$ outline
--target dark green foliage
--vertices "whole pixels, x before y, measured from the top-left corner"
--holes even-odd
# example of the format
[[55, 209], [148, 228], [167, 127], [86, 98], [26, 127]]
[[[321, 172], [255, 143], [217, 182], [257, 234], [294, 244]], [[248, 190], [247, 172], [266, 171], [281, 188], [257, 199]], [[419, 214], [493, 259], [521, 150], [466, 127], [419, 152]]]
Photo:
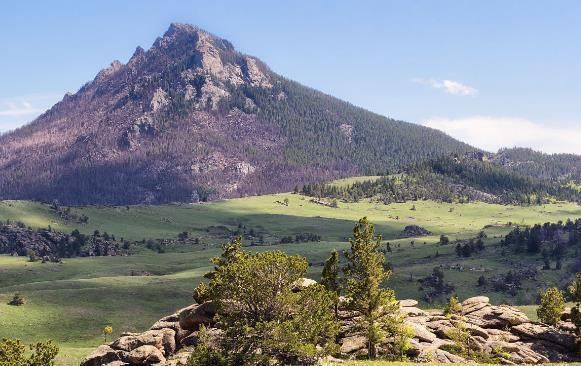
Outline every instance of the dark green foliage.
[[211, 260], [216, 268], [205, 276], [210, 280], [209, 284], [198, 286], [194, 296], [200, 300], [213, 300], [218, 306], [217, 327], [223, 330], [223, 334], [215, 340], [215, 345], [203, 344], [197, 347], [190, 361], [190, 365], [211, 365], [215, 362], [226, 365], [267, 365], [274, 361], [286, 364], [313, 364], [319, 357], [337, 350], [334, 340], [339, 328], [333, 310], [337, 296], [321, 285], [314, 285], [296, 291], [295, 287], [305, 274], [308, 266], [306, 259], [277, 252], [265, 252], [249, 254], [242, 251], [240, 237], [225, 245], [222, 256]]
[[458, 300], [457, 296], [453, 295], [449, 299], [444, 309], [444, 314], [447, 315], [457, 315], [462, 313], [462, 306], [460, 302]]
[[321, 280], [321, 284], [330, 291], [339, 294], [340, 289], [339, 286], [339, 253], [335, 250], [333, 250], [330, 256], [325, 263], [322, 273]]
[[54, 359], [58, 353], [59, 348], [50, 341], [37, 343], [29, 346], [31, 352], [27, 352], [25, 345], [20, 340], [2, 339], [0, 342], [0, 366], [55, 366]]
[[18, 293], [15, 293], [13, 297], [8, 303], [8, 305], [17, 306], [21, 306], [25, 304], [24, 298]]
[[500, 149], [494, 160], [500, 163], [511, 162], [511, 164], [505, 164], [509, 170], [533, 177], [546, 179], [573, 180], [581, 180], [581, 156], [572, 154], [547, 154], [527, 148], [513, 148], [509, 149]]
[[382, 325], [386, 320], [386, 316], [390, 316], [395, 310], [396, 305], [394, 292], [381, 287], [384, 281], [391, 277], [391, 272], [385, 270], [384, 265], [385, 259], [384, 254], [379, 251], [381, 244], [381, 236], [375, 236], [374, 226], [364, 217], [358, 222], [353, 231], [354, 235], [350, 242], [350, 250], [345, 253], [347, 263], [343, 268], [345, 278], [344, 293], [350, 300], [348, 306], [361, 314], [360, 326], [367, 339], [368, 347], [368, 357], [374, 359], [377, 354], [376, 345], [386, 336]]
[[527, 252], [533, 254], [541, 253], [544, 261], [544, 269], [550, 269], [550, 259], [554, 258], [558, 265], [565, 256], [567, 251], [567, 247], [581, 243], [581, 217], [574, 221], [568, 220], [564, 223], [563, 222], [538, 224], [523, 229], [517, 227], [507, 234], [502, 241], [502, 245], [508, 246], [512, 248], [517, 252]]
[[537, 310], [537, 314], [540, 320], [545, 323], [552, 325], [555, 325], [560, 319], [562, 313], [565, 308], [565, 301], [562, 293], [559, 289], [552, 287], [554, 288], [549, 288], [546, 292], [542, 294], [541, 301], [539, 306]]
[[372, 198], [387, 204], [395, 202], [429, 199], [450, 202], [466, 203], [472, 201], [482, 201], [492, 203], [529, 204], [542, 204], [552, 197], [572, 201], [581, 201], [581, 193], [573, 188], [565, 186], [560, 182], [544, 179], [535, 178], [511, 171], [502, 165], [473, 158], [470, 154], [460, 156], [446, 156], [416, 164], [406, 169], [406, 174], [399, 176], [386, 176], [379, 179], [353, 183], [346, 187], [321, 184], [310, 184], [303, 186], [302, 193], [309, 196], [334, 198], [350, 201]]
[[484, 250], [484, 244], [481, 238], [471, 239], [466, 242], [462, 243], [458, 243], [456, 247], [456, 252], [457, 256], [462, 257], [470, 257], [473, 253], [477, 253]]

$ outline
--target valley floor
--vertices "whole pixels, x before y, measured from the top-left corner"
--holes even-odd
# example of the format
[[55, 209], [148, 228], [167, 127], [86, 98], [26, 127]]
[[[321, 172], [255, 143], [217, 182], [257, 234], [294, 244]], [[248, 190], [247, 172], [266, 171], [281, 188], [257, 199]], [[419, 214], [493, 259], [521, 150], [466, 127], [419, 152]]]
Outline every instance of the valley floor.
[[[61, 219], [48, 205], [19, 201], [0, 201], [0, 220], [19, 220], [33, 227], [48, 227], [69, 232], [76, 228], [85, 233], [97, 230], [130, 240], [157, 238], [176, 238], [179, 233], [186, 231], [199, 240], [197, 244], [172, 244], [161, 254], [136, 245], [135, 254], [128, 256], [65, 259], [61, 264], [29, 262], [23, 257], [0, 256], [0, 337], [20, 338], [27, 342], [54, 339], [61, 347], [60, 365], [75, 365], [91, 349], [104, 341], [100, 331], [105, 324], [112, 324], [114, 331], [110, 339], [125, 331], [141, 331], [161, 317], [193, 302], [192, 290], [210, 268], [209, 259], [219, 253], [219, 245], [241, 228], [247, 233], [253, 229], [254, 237], [244, 242], [278, 243], [285, 236], [306, 233], [321, 235], [321, 241], [257, 246], [251, 246], [248, 250], [279, 250], [308, 257], [310, 264], [309, 275], [318, 279], [324, 261], [332, 249], [346, 249], [356, 219], [367, 216], [394, 251], [386, 255], [394, 268], [394, 275], [387, 284], [396, 290], [398, 297], [422, 299], [424, 292], [419, 289], [417, 279], [429, 275], [435, 266], [443, 267], [446, 279], [456, 286], [456, 292], [461, 299], [478, 294], [487, 294], [493, 303], [534, 304], [539, 289], [557, 283], [570, 274], [565, 269], [573, 259], [573, 255], [564, 263], [563, 270], [539, 271], [536, 281], [525, 281], [516, 297], [476, 285], [479, 275], [494, 276], [525, 265], [540, 268], [542, 261], [537, 256], [519, 255], [505, 252], [499, 245], [500, 238], [511, 229], [505, 224], [532, 224], [581, 217], [581, 207], [571, 203], [559, 203], [541, 206], [508, 206], [477, 203], [453, 204], [424, 201], [387, 205], [372, 202], [340, 203], [338, 209], [311, 203], [308, 197], [291, 194], [279, 194], [194, 205], [180, 205], [113, 207], [74, 207], [72, 212], [89, 216], [89, 222], [83, 225]], [[473, 237], [484, 228], [486, 233], [485, 250], [469, 258], [457, 258], [454, 244], [443, 246], [438, 244], [440, 234], [448, 235], [451, 241]], [[433, 235], [420, 238], [399, 238], [402, 229], [411, 223], [432, 231]], [[25, 298], [26, 304], [19, 307], [5, 305], [16, 292]], [[524, 308], [529, 316], [534, 316], [534, 305]], [[384, 363], [355, 363], [347, 365], [380, 365]], [[442, 305], [422, 303], [424, 308], [438, 307]]]

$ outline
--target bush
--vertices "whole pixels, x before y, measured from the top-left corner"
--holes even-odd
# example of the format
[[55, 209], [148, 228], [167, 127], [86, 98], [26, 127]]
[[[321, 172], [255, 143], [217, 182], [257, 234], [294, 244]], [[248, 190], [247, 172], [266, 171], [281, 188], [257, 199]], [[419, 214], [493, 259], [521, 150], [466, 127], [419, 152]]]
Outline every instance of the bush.
[[42, 342], [29, 346], [30, 352], [26, 352], [26, 346], [19, 340], [3, 339], [0, 342], [0, 365], [13, 366], [54, 366], [54, 359], [58, 353], [58, 347], [51, 342], [53, 341]]
[[221, 257], [212, 259], [215, 269], [204, 276], [209, 279], [209, 284], [199, 286], [195, 292], [196, 300], [213, 300], [218, 306], [217, 326], [223, 332], [212, 342], [202, 340], [189, 360], [189, 365], [266, 365], [272, 362], [286, 364], [313, 364], [321, 357], [336, 351], [337, 347], [334, 341], [339, 329], [334, 313], [336, 294], [328, 290], [322, 285], [313, 285], [297, 291], [294, 286], [306, 273], [308, 266], [306, 259], [276, 251], [252, 254], [246, 253], [242, 250], [239, 237], [223, 247], [224, 251]]
[[25, 304], [24, 298], [19, 294], [17, 292], [13, 297], [8, 303], [8, 305], [16, 306], [20, 306]]
[[540, 304], [537, 310], [537, 315], [541, 321], [547, 324], [554, 325], [558, 322], [563, 311], [565, 307], [565, 303], [563, 295], [561, 291], [554, 287], [550, 288], [542, 295]]
[[458, 299], [456, 295], [450, 297], [444, 309], [444, 314], [447, 315], [454, 315], [461, 314], [462, 312], [462, 306]]

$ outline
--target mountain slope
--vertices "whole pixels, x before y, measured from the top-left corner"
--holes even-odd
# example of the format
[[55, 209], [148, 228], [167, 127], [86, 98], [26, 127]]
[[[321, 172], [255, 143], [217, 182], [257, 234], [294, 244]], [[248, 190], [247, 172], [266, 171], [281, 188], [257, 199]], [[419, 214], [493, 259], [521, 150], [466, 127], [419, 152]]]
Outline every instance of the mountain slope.
[[0, 198], [54, 200], [69, 204], [112, 204], [184, 202], [288, 190], [298, 184], [352, 175], [401, 170], [405, 166], [443, 155], [467, 152], [471, 147], [435, 130], [379, 116], [279, 76], [257, 59], [237, 52], [229, 42], [189, 25], [172, 24], [163, 37], [157, 39], [148, 51], [138, 48], [126, 65], [115, 61], [73, 95], [66, 95], [63, 100], [30, 124], [0, 137]]
[[493, 162], [500, 164], [513, 171], [526, 175], [538, 178], [547, 179], [574, 180], [581, 180], [581, 156], [572, 154], [547, 154], [527, 148], [512, 148], [510, 149], [501, 149], [492, 159]]

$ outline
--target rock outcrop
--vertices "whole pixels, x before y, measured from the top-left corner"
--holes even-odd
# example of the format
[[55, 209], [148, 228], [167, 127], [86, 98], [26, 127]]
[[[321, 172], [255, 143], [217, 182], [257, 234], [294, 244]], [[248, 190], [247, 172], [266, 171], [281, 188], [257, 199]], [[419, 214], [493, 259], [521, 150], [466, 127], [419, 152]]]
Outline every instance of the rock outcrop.
[[35, 230], [20, 224], [0, 224], [0, 254], [7, 254], [23, 256], [29, 255], [37, 257], [40, 260], [57, 260], [63, 257], [84, 256], [113, 256], [121, 254], [120, 245], [112, 239], [94, 235], [90, 236], [68, 234], [50, 229], [39, 229]]
[[[451, 352], [454, 343], [449, 336], [449, 330], [462, 322], [470, 334], [470, 344], [472, 349], [496, 358], [500, 362], [506, 364], [538, 364], [548, 362], [566, 362], [581, 361], [581, 353], [575, 336], [571, 333], [543, 324], [530, 321], [523, 312], [513, 307], [504, 305], [496, 306], [490, 304], [488, 297], [480, 296], [467, 299], [463, 303], [463, 315], [446, 316], [435, 312], [429, 313], [418, 308], [416, 300], [400, 300], [399, 305], [401, 313], [406, 314], [405, 323], [414, 330], [414, 337], [411, 341], [410, 357], [419, 362], [464, 363], [468, 360]], [[197, 335], [201, 325], [207, 326], [209, 332], [220, 333], [218, 329], [212, 328], [216, 308], [210, 301], [202, 304], [194, 304], [158, 321], [148, 330], [142, 333], [126, 333], [109, 345], [103, 345], [99, 347], [83, 361], [82, 366], [126, 366], [139, 365], [182, 366], [186, 364], [192, 348], [198, 341]], [[358, 313], [344, 309], [345, 298], [341, 298], [338, 315], [342, 326], [339, 341], [341, 358], [348, 359], [366, 354], [366, 338], [356, 328]], [[389, 338], [385, 344], [380, 345], [379, 352], [389, 347]], [[306, 279], [296, 287], [306, 286], [311, 281]]]

